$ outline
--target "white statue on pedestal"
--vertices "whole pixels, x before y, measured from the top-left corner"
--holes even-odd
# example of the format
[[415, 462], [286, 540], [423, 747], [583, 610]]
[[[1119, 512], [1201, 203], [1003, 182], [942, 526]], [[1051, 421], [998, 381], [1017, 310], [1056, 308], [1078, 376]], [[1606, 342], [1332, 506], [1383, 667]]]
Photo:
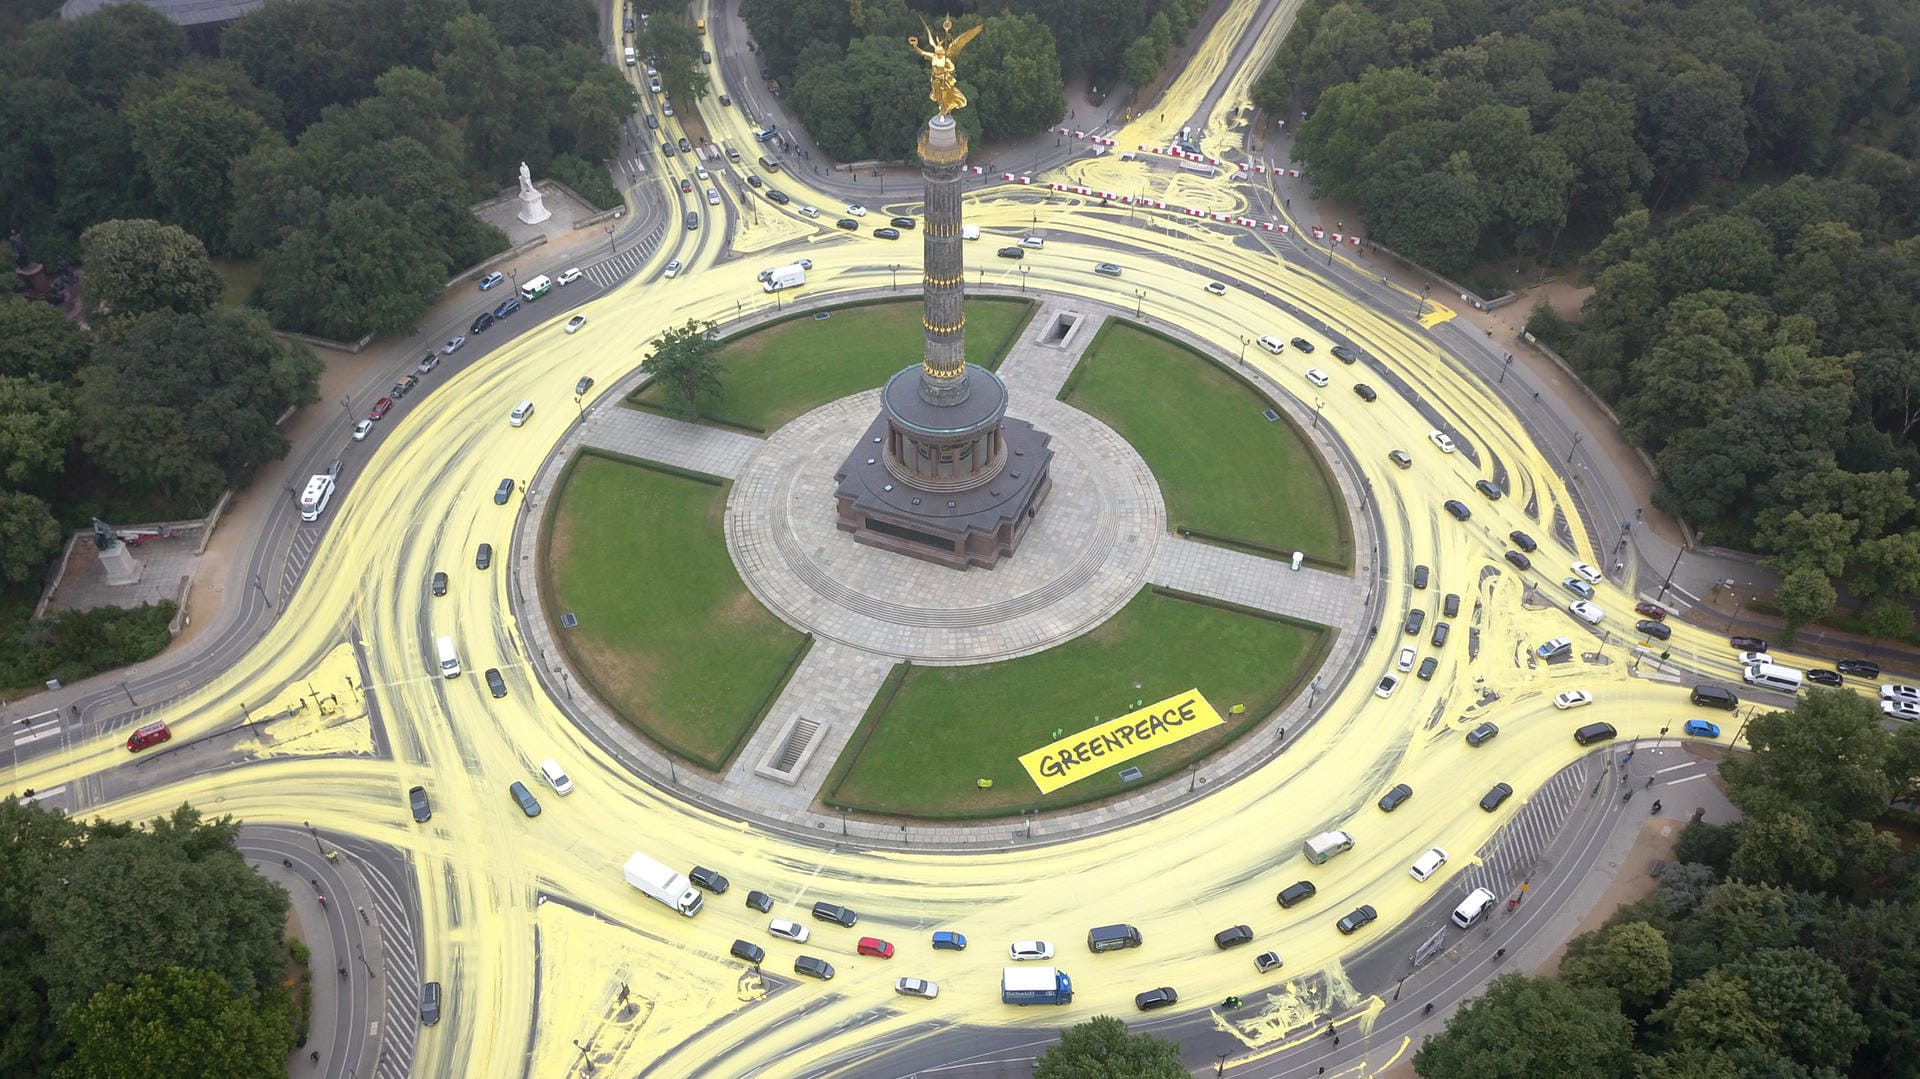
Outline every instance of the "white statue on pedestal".
[[552, 214], [544, 208], [543, 195], [533, 186], [529, 166], [523, 161], [519, 166], [520, 198], [523, 205], [518, 217], [525, 224], [536, 224], [547, 220]]

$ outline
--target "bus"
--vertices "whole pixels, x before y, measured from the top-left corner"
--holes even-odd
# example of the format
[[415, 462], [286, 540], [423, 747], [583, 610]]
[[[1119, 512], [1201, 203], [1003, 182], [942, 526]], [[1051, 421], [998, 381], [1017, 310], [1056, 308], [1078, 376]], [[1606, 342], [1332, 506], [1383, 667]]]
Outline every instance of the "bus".
[[550, 289], [552, 285], [551, 279], [545, 275], [537, 275], [521, 286], [519, 291], [523, 300], [527, 302], [531, 302], [546, 294]]

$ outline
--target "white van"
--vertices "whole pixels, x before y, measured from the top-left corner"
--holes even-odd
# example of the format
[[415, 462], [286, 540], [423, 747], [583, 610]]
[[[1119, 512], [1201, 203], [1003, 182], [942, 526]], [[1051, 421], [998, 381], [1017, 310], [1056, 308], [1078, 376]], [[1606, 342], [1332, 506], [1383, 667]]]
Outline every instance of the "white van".
[[436, 640], [441, 675], [446, 678], [457, 678], [463, 673], [457, 655], [453, 639], [443, 635]]
[[981, 231], [978, 225], [963, 225], [961, 231], [962, 239], [970, 241], [980, 239]]
[[624, 51], [625, 65], [634, 67], [637, 63], [637, 55], [635, 47], [631, 46], [627, 46]]
[[1313, 836], [1304, 842], [1304, 851], [1309, 860], [1315, 864], [1322, 864], [1335, 855], [1351, 849], [1353, 845], [1353, 839], [1347, 832], [1335, 830]]
[[534, 403], [530, 400], [523, 400], [510, 413], [509, 421], [511, 426], [518, 427], [524, 424], [534, 411]]
[[1461, 929], [1469, 929], [1484, 917], [1494, 906], [1495, 896], [1489, 889], [1483, 887], [1474, 889], [1451, 915], [1452, 922]]
[[315, 522], [326, 508], [335, 489], [335, 481], [332, 475], [313, 475], [302, 493], [299, 504], [301, 521]]
[[1749, 684], [1795, 694], [1801, 689], [1803, 679], [1800, 671], [1764, 661], [1749, 663], [1743, 671], [1743, 678]]
[[541, 763], [540, 770], [543, 776], [556, 793], [563, 796], [571, 793], [573, 786], [571, 779], [558, 764], [556, 760], [549, 758]]
[[1256, 342], [1264, 349], [1272, 354], [1281, 354], [1285, 348], [1285, 344], [1275, 337], [1268, 335], [1261, 335]]
[[1425, 882], [1449, 860], [1443, 848], [1431, 847], [1410, 867], [1409, 873], [1417, 882]]

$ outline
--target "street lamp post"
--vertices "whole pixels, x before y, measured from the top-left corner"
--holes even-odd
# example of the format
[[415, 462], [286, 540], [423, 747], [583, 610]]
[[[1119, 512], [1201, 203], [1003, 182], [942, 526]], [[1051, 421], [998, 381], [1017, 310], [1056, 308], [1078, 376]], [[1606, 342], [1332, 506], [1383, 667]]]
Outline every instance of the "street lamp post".
[[891, 288], [897, 291], [897, 275], [899, 268], [899, 264], [893, 264], [890, 268], [890, 272], [892, 276], [892, 283]]
[[1429, 283], [1423, 286], [1419, 300], [1416, 306], [1415, 313], [1416, 318], [1423, 317], [1427, 304], [1427, 298], [1430, 292], [1431, 284]]
[[1136, 317], [1141, 317], [1145, 293], [1142, 289], [1135, 289], [1136, 301]]
[[1189, 793], [1193, 793], [1197, 784], [1197, 764], [1190, 764], [1188, 767], [1190, 775], [1190, 780]]
[[127, 681], [124, 680], [118, 683], [123, 692], [127, 697], [131, 705], [137, 706], [137, 702], [129, 690]]
[[610, 222], [606, 227], [606, 232], [609, 237], [610, 251], [610, 255], [617, 253], [617, 240], [613, 237], [616, 230], [616, 225]]
[[255, 574], [252, 578], [252, 583], [261, 595], [264, 603], [270, 608], [272, 607], [272, 600], [265, 594], [259, 575]]
[[1323, 400], [1316, 398], [1315, 403], [1315, 407], [1316, 411], [1313, 423], [1313, 427], [1317, 430], [1318, 423], [1324, 403]]
[[1245, 353], [1247, 345], [1250, 343], [1250, 338], [1244, 336], [1240, 336], [1241, 348], [1239, 355], [1239, 361], [1243, 366], [1245, 362]]
[[1500, 377], [1496, 384], [1503, 384], [1505, 377], [1510, 369], [1513, 358], [1511, 354], [1507, 354], [1505, 359]]
[[1659, 603], [1668, 589], [1682, 557], [1688, 551], [1688, 547], [1684, 542], [1677, 552], [1675, 559], [1656, 597], [1655, 604]]
[[1026, 278], [1030, 268], [1023, 264], [1019, 267], [1021, 278], [1021, 289], [1023, 293], [1026, 291]]
[[582, 395], [575, 393], [574, 398], [578, 414], [583, 417], [583, 412]]
[[1573, 438], [1566, 461], [1566, 464], [1570, 467], [1573, 462], [1574, 455], [1583, 438], [1582, 434], [1576, 433]]

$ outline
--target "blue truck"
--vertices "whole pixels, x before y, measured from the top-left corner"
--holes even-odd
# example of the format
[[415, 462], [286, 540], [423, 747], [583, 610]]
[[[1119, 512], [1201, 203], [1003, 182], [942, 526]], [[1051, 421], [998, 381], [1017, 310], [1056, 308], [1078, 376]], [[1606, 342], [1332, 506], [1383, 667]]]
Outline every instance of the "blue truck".
[[1036, 1003], [1062, 1005], [1071, 1003], [1073, 995], [1071, 980], [1066, 973], [1053, 967], [1003, 967], [1002, 992], [1003, 1003], [1025, 1006]]

